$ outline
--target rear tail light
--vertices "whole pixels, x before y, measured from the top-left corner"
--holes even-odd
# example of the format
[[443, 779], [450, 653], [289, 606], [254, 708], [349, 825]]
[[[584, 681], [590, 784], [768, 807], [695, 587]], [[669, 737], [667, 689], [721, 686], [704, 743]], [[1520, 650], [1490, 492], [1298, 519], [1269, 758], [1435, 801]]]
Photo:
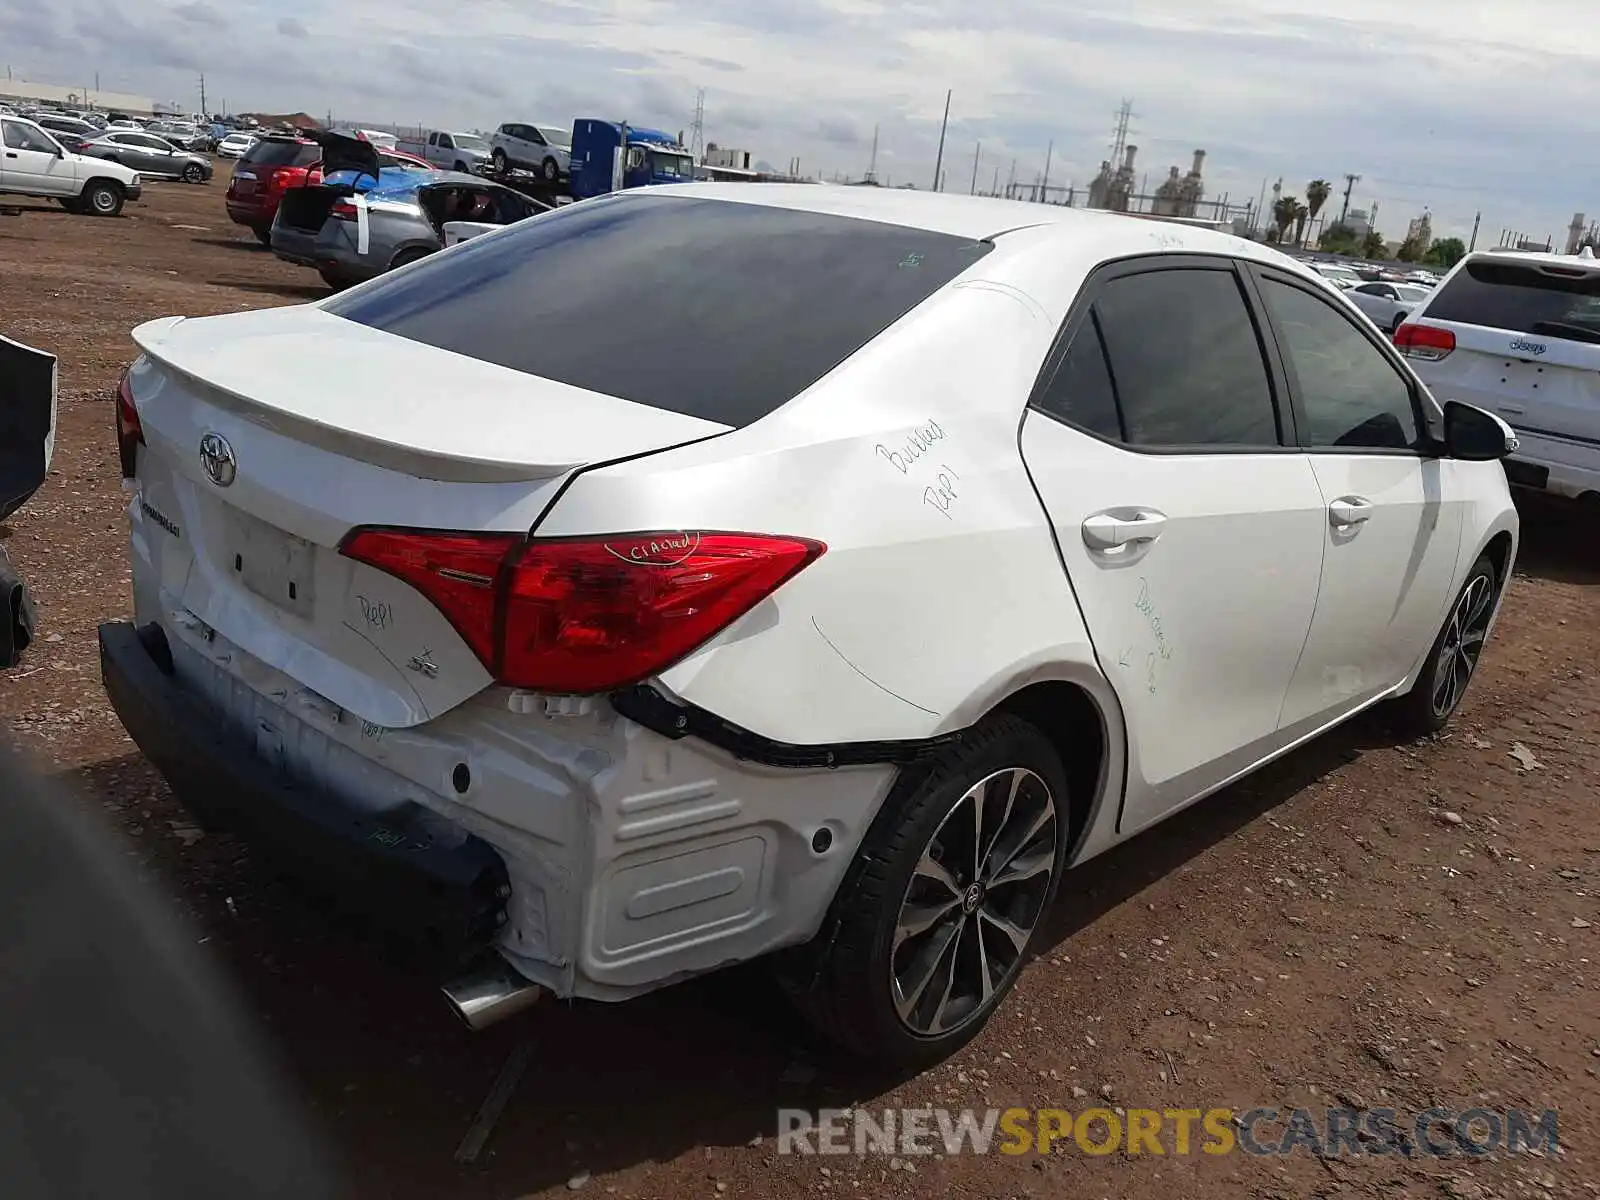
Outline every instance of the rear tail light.
[[339, 200], [334, 203], [329, 212], [329, 216], [334, 219], [347, 220], [357, 220], [358, 212], [356, 205], [348, 200]]
[[118, 387], [116, 404], [117, 412], [117, 436], [122, 479], [129, 480], [136, 478], [137, 447], [146, 444], [141, 424], [134, 402], [128, 377], [125, 373]]
[[633, 684], [662, 671], [725, 629], [825, 551], [824, 544], [803, 538], [735, 533], [688, 532], [619, 534], [602, 538], [531, 540], [515, 534], [472, 535], [370, 528], [354, 531], [341, 546], [342, 554], [404, 580], [434, 602], [500, 684], [537, 691], [573, 694], [605, 692]]
[[305, 178], [305, 172], [303, 168], [289, 167], [275, 167], [270, 170], [266, 181], [269, 188], [273, 190], [286, 190], [292, 186], [296, 186]]
[[1441, 361], [1456, 349], [1456, 338], [1451, 330], [1405, 322], [1394, 334], [1394, 343], [1404, 356], [1425, 361]]

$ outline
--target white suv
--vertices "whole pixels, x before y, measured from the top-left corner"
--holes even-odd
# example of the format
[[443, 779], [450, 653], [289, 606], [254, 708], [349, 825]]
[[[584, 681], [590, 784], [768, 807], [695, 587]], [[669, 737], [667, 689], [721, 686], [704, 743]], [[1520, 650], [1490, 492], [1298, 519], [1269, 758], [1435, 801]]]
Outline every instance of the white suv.
[[32, 121], [12, 116], [0, 116], [0, 193], [56, 199], [74, 211], [101, 216], [117, 216], [127, 200], [137, 200], [142, 192], [141, 176], [136, 171], [115, 162], [68, 152], [51, 134]]
[[571, 131], [557, 126], [512, 122], [500, 125], [490, 140], [490, 157], [493, 168], [498, 174], [514, 168], [538, 172], [547, 183], [554, 183], [570, 173], [571, 157]]
[[[1512, 571], [1519, 527], [1499, 461], [1512, 439], [1502, 420], [1464, 404], [1438, 409], [1383, 335], [1306, 269], [1271, 249], [1210, 231], [1075, 209], [885, 189], [689, 184], [598, 198], [518, 222], [317, 304], [145, 324], [117, 401], [122, 469], [131, 486], [134, 619], [101, 628], [103, 681], [130, 735], [198, 814], [275, 848], [376, 916], [490, 961], [450, 987], [459, 1012], [479, 1026], [540, 993], [614, 1001], [767, 953], [803, 1012], [848, 1047], [908, 1064], [942, 1057], [976, 1033], [1021, 972], [1068, 870], [1369, 706], [1389, 700], [1403, 729], [1438, 731], [1460, 705]], [[688, 364], [685, 346], [720, 347]]]
[[1521, 448], [1504, 466], [1511, 483], [1591, 502], [1600, 502], [1600, 261], [1587, 253], [1581, 256], [1495, 250], [1465, 257], [1412, 313], [1396, 334], [1396, 344], [1438, 398], [1463, 400], [1501, 414], [1518, 432]]

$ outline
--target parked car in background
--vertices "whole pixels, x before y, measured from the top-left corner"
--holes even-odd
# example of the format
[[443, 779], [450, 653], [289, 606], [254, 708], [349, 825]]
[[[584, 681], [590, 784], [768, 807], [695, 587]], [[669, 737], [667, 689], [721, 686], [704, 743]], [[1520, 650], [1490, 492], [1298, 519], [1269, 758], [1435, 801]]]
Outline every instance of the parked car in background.
[[197, 184], [209, 181], [213, 175], [213, 163], [207, 156], [181, 149], [165, 139], [147, 133], [111, 130], [80, 143], [74, 150], [84, 155], [122, 163], [148, 177], [179, 179], [187, 183]]
[[1382, 330], [1393, 334], [1417, 305], [1428, 297], [1430, 289], [1415, 284], [1380, 282], [1363, 282], [1348, 288], [1344, 294]]
[[218, 144], [216, 152], [218, 157], [233, 159], [242, 158], [259, 139], [255, 134], [235, 132], [224, 137]]
[[545, 206], [513, 190], [465, 173], [441, 172], [427, 165], [387, 165], [375, 146], [356, 140], [325, 133], [322, 183], [289, 190], [280, 203], [270, 239], [275, 254], [284, 260], [316, 269], [329, 287], [342, 288], [407, 264], [443, 248], [445, 223], [462, 222], [499, 227], [546, 210]]
[[1511, 483], [1600, 506], [1600, 260], [1587, 256], [1498, 249], [1467, 254], [1417, 306], [1396, 334], [1396, 345], [1437, 396], [1479, 405], [1502, 416], [1516, 431], [1521, 444], [1504, 466]]
[[1318, 274], [1341, 289], [1351, 288], [1362, 281], [1360, 274], [1353, 268], [1323, 261], [1312, 260], [1307, 264]]
[[73, 140], [87, 140], [97, 135], [100, 131], [98, 127], [82, 119], [61, 114], [44, 114], [34, 118], [36, 124], [61, 138], [64, 143]]
[[490, 139], [490, 158], [493, 169], [500, 174], [511, 168], [538, 172], [547, 183], [554, 183], [571, 171], [571, 129], [553, 125], [510, 122], [501, 125]]
[[234, 223], [248, 227], [262, 244], [270, 244], [272, 224], [282, 197], [286, 190], [320, 182], [321, 147], [315, 142], [302, 137], [266, 136], [257, 141], [239, 160], [232, 174], [225, 198], [227, 212]]
[[138, 122], [131, 119], [115, 119], [107, 122], [104, 130], [119, 130], [141, 132], [145, 128]]
[[[1464, 403], [1436, 404], [1389, 342], [1307, 270], [1269, 248], [1199, 229], [1071, 208], [882, 189], [686, 184], [587, 200], [478, 238], [322, 303], [144, 323], [117, 401], [122, 472], [129, 482], [134, 619], [100, 628], [104, 687], [133, 740], [204, 820], [272, 848], [383, 921], [486, 960], [449, 991], [475, 1027], [526, 1005], [530, 993], [618, 1001], [765, 954], [799, 1009], [844, 1047], [907, 1067], [943, 1059], [978, 1034], [1050, 932], [1048, 913], [1066, 872], [1362, 711], [1388, 701], [1406, 734], [1440, 731], [1458, 711], [1514, 570], [1519, 526], [1499, 461], [1513, 438], [1501, 419]], [[734, 352], [683, 358], [708, 339]]]
[[412, 140], [401, 139], [395, 148], [420, 156], [437, 168], [467, 173], [479, 172], [488, 164], [490, 149], [488, 142], [479, 135], [459, 132], [431, 131], [424, 138]]
[[143, 192], [140, 173], [119, 163], [73, 153], [41, 126], [19, 117], [0, 116], [0, 193], [55, 199], [72, 211], [108, 217], [120, 214], [127, 200], [137, 200]]

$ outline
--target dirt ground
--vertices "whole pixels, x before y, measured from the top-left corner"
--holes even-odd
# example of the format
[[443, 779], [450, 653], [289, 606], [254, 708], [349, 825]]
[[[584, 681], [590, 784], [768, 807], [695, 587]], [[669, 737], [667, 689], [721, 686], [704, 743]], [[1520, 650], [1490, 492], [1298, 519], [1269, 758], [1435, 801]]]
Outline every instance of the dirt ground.
[[[222, 179], [208, 186], [156, 185], [119, 220], [84, 219], [44, 205], [0, 220], [0, 331], [61, 356], [61, 410], [56, 462], [47, 485], [0, 535], [40, 598], [41, 639], [21, 668], [0, 679], [0, 718], [21, 745], [104, 813], [238, 979], [310, 1112], [350, 1167], [353, 1198], [500, 1200], [578, 1190], [622, 1197], [931, 1195], [1076, 1197], [1583, 1196], [1600, 1193], [1600, 829], [1595, 820], [1600, 761], [1600, 545], [1594, 519], [1532, 501], [1524, 507], [1525, 546], [1504, 615], [1462, 715], [1442, 739], [1396, 747], [1377, 718], [1360, 720], [1069, 876], [1045, 952], [982, 1037], [952, 1062], [914, 1079], [883, 1079], [842, 1063], [806, 1038], [757, 970], [730, 972], [619, 1007], [546, 1005], [482, 1035], [469, 1035], [445, 1009], [432, 978], [394, 962], [329, 923], [236, 841], [196, 833], [112, 716], [98, 680], [95, 627], [131, 607], [111, 399], [138, 321], [303, 301], [325, 294], [313, 275], [277, 261], [225, 218]], [[1043, 1157], [827, 1158], [776, 1153], [779, 1107], [1139, 1108], [1369, 1107], [1559, 1109], [1560, 1152], [1538, 1157], [1088, 1156], [1069, 1145]], [[451, 1157], [509, 1052], [531, 1040], [532, 1063], [476, 1166], [456, 1166]]]

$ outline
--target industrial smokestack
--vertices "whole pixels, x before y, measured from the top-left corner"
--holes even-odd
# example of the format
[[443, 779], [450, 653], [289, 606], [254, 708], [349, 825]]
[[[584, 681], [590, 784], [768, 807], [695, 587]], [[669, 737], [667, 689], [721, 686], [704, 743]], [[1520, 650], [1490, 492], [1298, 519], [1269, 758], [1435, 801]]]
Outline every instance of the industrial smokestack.
[[1193, 158], [1192, 174], [1196, 176], [1201, 175], [1204, 161], [1206, 156], [1206, 150], [1195, 150]]
[[1123, 168], [1131, 172], [1133, 169], [1138, 147], [1130, 144], [1126, 147]]

